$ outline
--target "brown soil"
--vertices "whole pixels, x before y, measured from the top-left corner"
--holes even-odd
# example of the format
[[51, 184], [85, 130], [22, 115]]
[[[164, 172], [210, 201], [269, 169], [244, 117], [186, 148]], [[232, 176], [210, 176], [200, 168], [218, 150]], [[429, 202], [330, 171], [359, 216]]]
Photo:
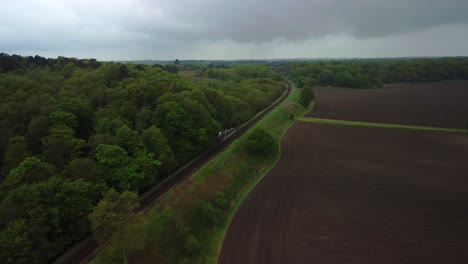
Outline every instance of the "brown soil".
[[464, 134], [328, 125], [296, 122], [286, 134], [282, 142], [282, 157], [276, 165], [248, 196], [235, 216], [224, 241], [219, 263], [338, 263], [362, 264], [389, 263], [468, 263], [468, 136]]
[[377, 122], [442, 127], [465, 128], [468, 122], [468, 81], [445, 81], [441, 82], [418, 84], [406, 84], [388, 85], [383, 89], [320, 88], [316, 89], [316, 98], [313, 111], [306, 116], [313, 117], [359, 121]]

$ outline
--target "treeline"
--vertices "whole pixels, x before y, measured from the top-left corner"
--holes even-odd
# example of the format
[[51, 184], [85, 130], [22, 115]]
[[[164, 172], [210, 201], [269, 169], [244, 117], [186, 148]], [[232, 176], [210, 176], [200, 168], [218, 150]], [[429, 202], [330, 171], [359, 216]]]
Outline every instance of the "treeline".
[[73, 59], [60, 57], [56, 59], [0, 54], [0, 231], [0, 263], [42, 263], [51, 259], [72, 243], [81, 239], [91, 231], [88, 216], [107, 190], [114, 189], [120, 192], [127, 190], [139, 192], [157, 184], [175, 170], [219, 140], [218, 132], [225, 128], [238, 127], [280, 96], [284, 90], [284, 84], [278, 74], [272, 72], [265, 66], [246, 66], [215, 70], [226, 72], [227, 77], [219, 78], [206, 72], [203, 78], [186, 79], [173, 73], [174, 64], [169, 70], [159, 66], [149, 66]]
[[428, 82], [455, 79], [468, 79], [468, 58], [462, 57], [455, 57], [453, 58], [435, 58], [431, 59], [427, 58], [415, 59], [375, 59], [320, 61], [321, 62], [306, 62], [290, 64], [276, 65], [275, 68], [289, 77], [300, 87], [327, 86], [336, 86], [356, 88], [378, 88], [387, 83], [418, 82]]

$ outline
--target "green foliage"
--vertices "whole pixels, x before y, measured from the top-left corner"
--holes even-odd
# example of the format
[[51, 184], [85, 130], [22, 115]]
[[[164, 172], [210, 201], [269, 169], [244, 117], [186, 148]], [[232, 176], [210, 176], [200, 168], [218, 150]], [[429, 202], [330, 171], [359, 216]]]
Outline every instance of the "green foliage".
[[118, 129], [116, 134], [119, 146], [120, 146], [127, 151], [130, 155], [134, 153], [139, 149], [143, 148], [143, 144], [141, 139], [139, 136], [137, 131], [134, 131], [130, 129], [130, 128], [126, 126], [122, 126], [122, 127]]
[[126, 191], [121, 194], [112, 189], [107, 192], [103, 198], [94, 209], [89, 218], [92, 224], [92, 228], [94, 237], [98, 243], [100, 251], [113, 258], [122, 257], [126, 260], [128, 256], [139, 250], [144, 248], [146, 239], [146, 234], [147, 222], [141, 213], [135, 214], [134, 210], [138, 207], [138, 194]]
[[106, 172], [110, 171], [121, 166], [121, 164], [125, 164], [128, 158], [126, 151], [122, 148], [118, 146], [112, 145], [106, 145], [102, 144], [97, 147], [96, 152], [96, 157], [101, 168]]
[[77, 120], [76, 116], [71, 113], [63, 111], [57, 111], [50, 114], [49, 118], [53, 126], [62, 126], [70, 128], [76, 128], [78, 124], [77, 125]]
[[249, 135], [246, 142], [247, 148], [251, 151], [255, 153], [261, 154], [274, 155], [277, 151], [277, 146], [278, 142], [268, 131], [262, 128], [255, 128]]
[[227, 80], [231, 78], [233, 74], [228, 72], [223, 69], [219, 69], [213, 68], [212, 69], [208, 69], [205, 71], [205, 75], [206, 77], [215, 79], [220, 80]]
[[48, 120], [46, 116], [41, 115], [36, 117], [32, 119], [31, 120], [28, 126], [28, 130], [25, 136], [27, 142], [30, 148], [34, 154], [41, 154], [42, 150], [42, 140], [48, 133], [50, 125]]
[[185, 248], [188, 254], [189, 253], [194, 253], [198, 251], [200, 247], [200, 245], [198, 239], [193, 235], [189, 235], [185, 237]]
[[62, 170], [62, 175], [66, 178], [74, 180], [81, 179], [91, 182], [101, 182], [103, 179], [102, 172], [97, 165], [95, 161], [89, 158], [78, 158], [72, 160], [65, 166], [63, 172]]
[[154, 155], [157, 159], [161, 161], [162, 164], [161, 171], [166, 174], [171, 171], [175, 168], [176, 162], [174, 154], [170, 145], [162, 131], [158, 127], [152, 126], [142, 132], [142, 139], [148, 151]]
[[[109, 119], [111, 118], [104, 117], [98, 120], [94, 128], [97, 134], [103, 134], [111, 136], [115, 136], [117, 132], [118, 129], [126, 125], [123, 121], [117, 118]], [[114, 116], [114, 113], [109, 114]], [[99, 112], [95, 114], [98, 114], [103, 112]]]
[[302, 63], [296, 63], [287, 67], [292, 67], [289, 76], [299, 87], [313, 86], [317, 85], [324, 86], [338, 86], [356, 88], [378, 88], [387, 83], [414, 82], [425, 82], [455, 79], [468, 79], [468, 75], [467, 58], [436, 58], [432, 59], [424, 58], [419, 59], [378, 59], [356, 60], [328, 61]]
[[7, 150], [3, 161], [2, 174], [7, 175], [10, 170], [18, 165], [27, 157], [31, 156], [32, 154], [28, 146], [24, 137], [20, 136], [16, 136], [10, 139], [9, 146]]
[[136, 129], [141, 131], [142, 130], [146, 129], [152, 125], [153, 121], [153, 114], [154, 114], [150, 107], [143, 107], [137, 114], [136, 112], [135, 121], [135, 125]]
[[337, 73], [335, 77], [335, 82], [337, 86], [348, 87], [357, 87], [357, 85], [356, 81], [353, 76], [350, 72], [341, 71]]
[[38, 182], [46, 180], [52, 176], [55, 172], [55, 168], [50, 164], [42, 161], [36, 157], [28, 157], [23, 161], [15, 168], [8, 174], [3, 185], [9, 187], [18, 185], [22, 183], [31, 183]]
[[289, 118], [292, 120], [296, 119], [295, 118], [295, 113], [291, 112], [289, 114]]
[[63, 168], [66, 163], [72, 159], [82, 156], [83, 149], [85, 144], [84, 140], [77, 139], [73, 130], [67, 127], [61, 126], [51, 127], [49, 135], [42, 139], [43, 150], [43, 154], [48, 162], [59, 168]]
[[312, 88], [308, 87], [303, 87], [301, 91], [299, 101], [301, 105], [305, 107], [309, 106], [314, 98], [315, 98]]
[[[278, 98], [284, 90], [284, 83], [278, 82], [282, 77], [265, 66], [254, 66], [226, 68], [199, 66], [196, 78], [186, 79], [176, 73], [188, 66], [184, 63], [157, 67], [107, 62], [99, 62], [94, 59], [83, 60], [61, 57], [56, 59], [0, 54], [0, 165], [2, 169], [0, 195], [0, 227], [5, 228], [11, 222], [24, 218], [33, 242], [31, 254], [38, 262], [47, 262], [69, 244], [80, 239], [91, 230], [86, 216], [88, 205], [94, 206], [98, 202], [99, 192], [109, 189], [143, 191], [157, 184], [191, 159], [219, 141], [218, 132], [226, 128], [237, 127], [241, 125]], [[75, 219], [68, 219], [63, 212], [74, 207], [63, 191], [71, 192], [70, 201], [78, 202], [76, 214], [69, 212]], [[215, 205], [216, 209], [223, 205]]]
[[100, 144], [96, 149], [96, 157], [100, 168], [103, 172], [106, 183], [110, 186], [119, 190], [136, 190], [140, 183], [143, 179], [144, 175], [138, 171], [137, 165], [131, 162], [130, 158], [125, 150], [119, 146]]
[[214, 204], [216, 208], [225, 209], [229, 207], [229, 202], [227, 198], [224, 193], [220, 192], [221, 193], [217, 193], [216, 198], [214, 202]]
[[4, 201], [4, 205], [15, 209], [17, 217], [26, 220], [27, 228], [31, 238], [34, 242], [34, 246], [30, 253], [33, 256], [39, 256], [36, 261], [48, 259], [62, 250], [71, 243], [79, 240], [89, 231], [89, 223], [86, 218], [90, 212], [99, 195], [100, 190], [98, 186], [92, 184], [81, 179], [73, 181], [65, 180], [59, 177], [53, 177], [45, 181], [29, 184], [25, 184], [18, 188], [9, 192], [9, 194]]
[[155, 158], [153, 154], [146, 151], [146, 149], [138, 149], [134, 154], [131, 162], [136, 165], [137, 171], [143, 175], [143, 179], [140, 186], [144, 187], [148, 187], [153, 185], [158, 182], [159, 178], [159, 171], [160, 171], [159, 167], [161, 166], [161, 162]]
[[206, 203], [201, 205], [201, 216], [203, 220], [206, 223], [211, 227], [215, 227], [218, 225], [220, 216], [220, 212], [210, 203]]
[[9, 263], [14, 264], [27, 264], [38, 263], [36, 254], [32, 254], [33, 250], [33, 242], [29, 235], [26, 222], [23, 218], [10, 223], [0, 234], [0, 262], [7, 264]]

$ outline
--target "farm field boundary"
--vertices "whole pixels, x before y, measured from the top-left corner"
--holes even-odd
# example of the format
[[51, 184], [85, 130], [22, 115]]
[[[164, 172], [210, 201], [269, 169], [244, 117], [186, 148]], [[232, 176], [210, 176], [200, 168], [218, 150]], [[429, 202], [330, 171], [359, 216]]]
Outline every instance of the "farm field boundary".
[[326, 124], [331, 124], [349, 126], [374, 127], [381, 128], [403, 129], [412, 130], [435, 131], [441, 132], [456, 133], [468, 133], [468, 129], [450, 128], [436, 127], [424, 126], [420, 126], [399, 124], [381, 123], [371, 122], [355, 121], [345, 120], [329, 119], [306, 117], [302, 117], [298, 120], [305, 122], [317, 123]]

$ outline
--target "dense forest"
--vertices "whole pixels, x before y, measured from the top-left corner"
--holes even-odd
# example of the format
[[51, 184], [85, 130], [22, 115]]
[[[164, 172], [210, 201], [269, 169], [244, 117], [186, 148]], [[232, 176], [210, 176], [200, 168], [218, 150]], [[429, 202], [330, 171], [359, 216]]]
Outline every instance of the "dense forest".
[[328, 86], [336, 86], [356, 88], [378, 88], [387, 83], [426, 82], [454, 79], [468, 79], [468, 58], [464, 57], [456, 57], [452, 58], [432, 58], [410, 59], [372, 59], [350, 60], [339, 60], [293, 63], [295, 64], [278, 64], [274, 66], [277, 70], [283, 73], [296, 83], [299, 87]]
[[89, 214], [108, 190], [141, 192], [158, 183], [177, 169], [219, 140], [218, 132], [226, 128], [238, 127], [274, 101], [284, 92], [284, 84], [280, 75], [265, 66], [235, 66], [226, 68], [202, 67], [194, 78], [187, 78], [177, 73], [181, 68], [178, 64], [153, 66], [105, 62], [59, 57], [55, 59], [2, 54], [0, 61], [0, 263], [44, 263], [60, 253], [69, 245], [85, 237], [90, 231]]

